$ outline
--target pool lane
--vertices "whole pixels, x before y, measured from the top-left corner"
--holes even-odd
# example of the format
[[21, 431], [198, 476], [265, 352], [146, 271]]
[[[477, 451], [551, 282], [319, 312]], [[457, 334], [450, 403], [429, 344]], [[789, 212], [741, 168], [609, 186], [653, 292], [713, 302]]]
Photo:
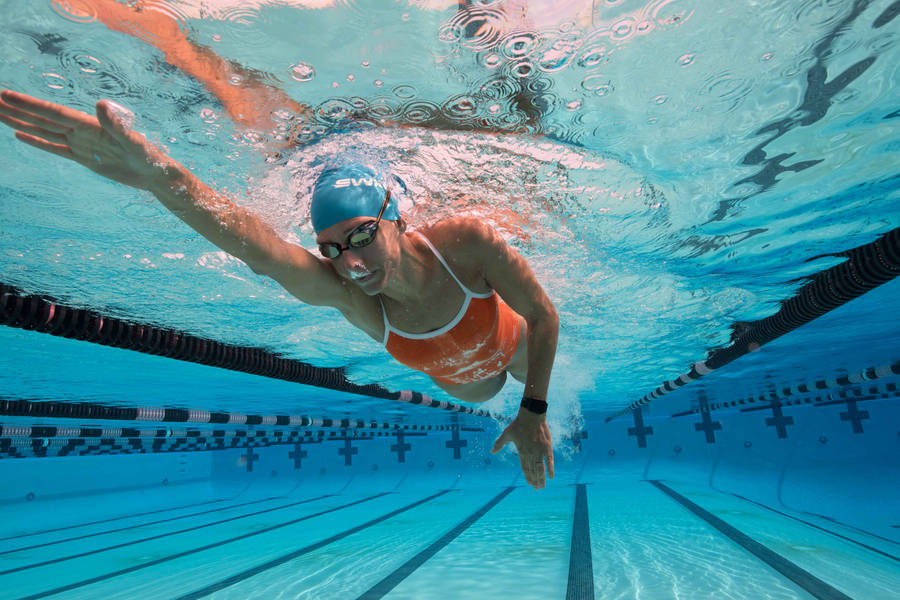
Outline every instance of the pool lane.
[[379, 493], [367, 496], [324, 497], [281, 511], [265, 511], [243, 519], [236, 519], [213, 526], [152, 539], [141, 543], [129, 544], [117, 549], [8, 575], [0, 579], [0, 584], [10, 596], [31, 599], [47, 597], [67, 591], [78, 590], [83, 597], [106, 597], [106, 593], [93, 592], [93, 587], [109, 584], [112, 591], [124, 591], [131, 597], [146, 597], [138, 589], [159, 590], [159, 581], [182, 569], [186, 572], [196, 571], [221, 574], [223, 567], [208, 559], [213, 552], [227, 546], [239, 557], [255, 560], [269, 552], [274, 555], [282, 548], [265, 535], [284, 528], [284, 535], [305, 535], [326, 537], [328, 532], [342, 527], [341, 519], [351, 518], [367, 511], [359, 509], [360, 505], [382, 501], [391, 494]]
[[655, 480], [649, 482], [669, 496], [734, 542], [789, 579], [819, 600], [852, 600], [848, 596], [781, 555], [777, 553], [711, 513], [663, 483]]
[[122, 529], [103, 535], [80, 536], [60, 543], [29, 547], [0, 556], [0, 578], [16, 573], [20, 573], [66, 562], [117, 551], [134, 545], [151, 543], [173, 536], [190, 533], [257, 516], [286, 510], [331, 496], [327, 494], [322, 496], [288, 501], [284, 499], [267, 499], [263, 505], [251, 507], [244, 505], [228, 507], [223, 511], [208, 511], [187, 516], [176, 525], [170, 520], [149, 523], [140, 527]]
[[737, 496], [690, 484], [664, 482], [673, 490], [752, 539], [843, 594], [861, 600], [885, 600], [897, 598], [896, 590], [900, 589], [900, 565], [894, 557], [847, 538], [794, 518], [783, 511], [779, 513]]
[[[56, 539], [35, 542], [26, 545], [0, 550], [0, 556], [42, 548], [47, 549], [52, 546], [78, 541], [145, 528], [165, 523], [172, 523], [176, 521], [238, 509], [242, 507], [263, 503], [271, 503], [282, 499], [272, 497], [253, 500], [190, 512], [184, 514], [155, 519], [145, 519], [132, 524], [111, 528], [101, 528], [95, 531], [78, 535], [62, 536], [57, 532]], [[109, 523], [103, 523], [108, 527]]]
[[[576, 487], [564, 484], [551, 486], [539, 491], [524, 486], [517, 488], [490, 509], [390, 590], [384, 599], [393, 600], [432, 598], [489, 598], [520, 597], [550, 599], [565, 598], [569, 564], [572, 518]], [[426, 540], [420, 540], [423, 550], [428, 545]], [[502, 488], [496, 488], [493, 493], [497, 494]]]
[[[61, 537], [72, 534], [69, 530], [106, 526], [117, 521], [127, 521], [134, 518], [139, 523], [141, 518], [151, 515], [167, 512], [175, 512], [218, 503], [227, 503], [230, 499], [224, 498], [205, 501], [135, 513], [123, 514], [112, 517], [40, 530], [27, 531], [19, 534], [0, 537], [0, 548], [4, 548], [7, 543], [12, 542], [11, 547], [23, 544], [26, 540], [30, 543], [40, 543], [46, 541], [52, 541], [48, 536], [55, 533], [64, 532]], [[66, 508], [70, 510], [78, 508], [69, 503]]]
[[783, 600], [808, 600], [812, 597], [803, 589], [771, 569], [649, 483], [622, 477], [595, 475], [586, 489], [590, 518], [590, 531], [595, 597], [604, 599], [665, 598], [721, 598]]
[[[284, 560], [271, 561], [234, 585], [216, 592], [214, 598], [241, 600], [252, 598], [265, 599], [279, 597], [298, 599], [341, 598], [353, 599], [365, 594], [380, 581], [389, 580], [399, 571], [421, 559], [423, 550], [435, 545], [478, 510], [495, 501], [506, 491], [487, 490], [459, 490], [438, 494], [423, 492], [398, 494], [393, 497], [395, 509], [383, 515], [370, 514], [370, 522], [326, 545], [307, 551], [296, 540], [284, 545]], [[426, 498], [428, 500], [399, 513], [395, 511]], [[429, 568], [427, 560], [421, 568]], [[213, 586], [206, 586], [206, 590], [211, 591]]]
[[516, 488], [508, 487], [499, 493], [437, 540], [416, 554], [361, 595], [358, 600], [380, 600], [431, 558], [459, 536], [513, 491]]

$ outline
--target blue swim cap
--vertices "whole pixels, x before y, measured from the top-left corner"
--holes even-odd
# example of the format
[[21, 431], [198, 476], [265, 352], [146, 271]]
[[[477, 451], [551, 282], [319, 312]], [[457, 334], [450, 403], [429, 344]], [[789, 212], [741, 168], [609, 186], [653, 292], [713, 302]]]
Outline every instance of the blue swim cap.
[[[340, 221], [362, 216], [377, 217], [385, 198], [388, 182], [373, 169], [356, 164], [323, 170], [315, 183], [310, 206], [311, 219], [315, 232], [318, 233]], [[398, 204], [398, 197], [401, 190], [394, 186], [391, 199], [382, 216], [383, 220], [394, 221], [400, 219]], [[406, 186], [396, 177], [392, 176], [404, 190]]]

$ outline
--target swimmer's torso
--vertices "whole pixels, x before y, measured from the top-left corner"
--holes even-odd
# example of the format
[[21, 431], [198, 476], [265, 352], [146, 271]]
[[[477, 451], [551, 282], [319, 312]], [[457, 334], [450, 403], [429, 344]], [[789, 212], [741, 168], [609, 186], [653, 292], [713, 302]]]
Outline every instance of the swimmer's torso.
[[502, 301], [483, 276], [483, 260], [476, 256], [460, 240], [458, 228], [445, 221], [423, 231], [404, 234], [409, 250], [403, 258], [419, 270], [419, 287], [408, 301], [401, 302], [383, 294], [359, 297], [358, 290], [352, 281], [344, 280], [343, 285], [358, 301], [356, 311], [342, 310], [347, 319], [383, 345], [398, 362], [424, 373], [444, 384], [462, 384], [493, 378], [504, 371], [523, 344], [527, 328], [523, 319]]

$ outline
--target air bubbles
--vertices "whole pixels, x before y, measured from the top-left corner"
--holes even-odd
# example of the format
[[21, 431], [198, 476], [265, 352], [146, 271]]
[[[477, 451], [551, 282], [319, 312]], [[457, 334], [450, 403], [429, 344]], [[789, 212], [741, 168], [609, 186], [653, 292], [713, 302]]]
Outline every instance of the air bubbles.
[[448, 100], [443, 106], [443, 111], [446, 116], [455, 119], [463, 119], [471, 117], [475, 115], [477, 111], [477, 106], [475, 100], [471, 96], [465, 95], [458, 95]]
[[478, 88], [478, 95], [481, 97], [494, 100], [509, 98], [518, 92], [518, 87], [514, 81], [504, 77], [502, 78], [493, 78], [481, 84]]
[[63, 90], [72, 88], [72, 84], [64, 77], [55, 73], [48, 73], [42, 73], [42, 77], [46, 86], [55, 90]]
[[606, 46], [601, 45], [599, 46], [594, 46], [582, 52], [577, 64], [582, 67], [588, 69], [598, 68], [609, 62], [610, 56], [609, 58], [610, 52]]
[[53, 0], [52, 3], [53, 8], [59, 15], [68, 20], [78, 23], [87, 23], [95, 21], [97, 17], [95, 10], [91, 3], [86, 0]]
[[477, 51], [486, 50], [496, 44], [500, 38], [506, 17], [502, 9], [471, 7], [457, 11], [455, 16], [441, 27], [438, 33], [439, 40], [445, 43], [455, 44], [457, 43]]
[[543, 52], [537, 61], [540, 70], [546, 72], [553, 72], [561, 70], [568, 66], [581, 44], [581, 40], [579, 36], [573, 33], [556, 40], [551, 47]]
[[768, 52], [763, 54], [760, 58], [760, 62], [767, 62], [774, 58], [774, 53], [770, 52]]
[[210, 108], [203, 108], [200, 112], [200, 119], [209, 124], [216, 123], [218, 120], [218, 115]]
[[385, 120], [399, 115], [402, 109], [400, 105], [395, 99], [387, 97], [378, 97], [371, 102], [367, 110], [368, 116], [378, 119]]
[[529, 32], [527, 33], [517, 33], [508, 38], [501, 46], [501, 52], [507, 59], [514, 60], [524, 58], [530, 55], [534, 50], [538, 43], [539, 39], [538, 34]]
[[85, 54], [77, 54], [72, 57], [73, 61], [83, 73], [92, 74], [97, 73], [98, 68], [101, 64], [100, 60], [92, 56]]
[[370, 61], [362, 61], [361, 66], [364, 68], [369, 68], [370, 66]]
[[404, 105], [401, 112], [404, 120], [415, 124], [425, 123], [432, 120], [440, 115], [440, 107], [436, 104], [428, 101], [420, 100], [416, 100]]
[[354, 82], [356, 78], [355, 79], [355, 75], [351, 74], [349, 74], [346, 76], [346, 80], [349, 82]]
[[488, 112], [491, 114], [497, 114], [501, 111], [502, 107], [500, 104], [491, 104], [488, 108]]
[[677, 62], [681, 67], [685, 67], [689, 66], [694, 63], [697, 54], [691, 53], [688, 54], [685, 54], [678, 58]]
[[623, 41], [629, 38], [634, 34], [636, 21], [633, 17], [627, 17], [610, 26], [610, 35], [611, 39], [617, 42]]
[[345, 122], [351, 117], [355, 110], [355, 108], [351, 103], [344, 99], [338, 98], [332, 98], [320, 104], [316, 111], [316, 115], [318, 119], [327, 123], [335, 124]]
[[384, 84], [385, 83], [381, 80], [376, 80], [372, 83], [376, 87], [382, 87]]
[[724, 72], [707, 79], [704, 93], [715, 98], [720, 102], [729, 104], [727, 110], [732, 110], [738, 106], [750, 92], [752, 87], [749, 81], [735, 76], [728, 72]]
[[397, 86], [392, 90], [393, 94], [399, 98], [404, 99], [409, 99], [414, 98], [417, 94], [417, 89], [411, 85], [404, 84]]
[[512, 65], [510, 69], [510, 73], [515, 76], [520, 78], [524, 78], [528, 77], [534, 73], [534, 66], [531, 62], [524, 60]]
[[693, 15], [694, 11], [683, 4], [687, 4], [681, 0], [660, 0], [656, 6], [650, 9], [651, 16], [657, 27], [662, 28], [666, 28], [681, 25]]
[[448, 43], [456, 43], [463, 37], [463, 30], [460, 25], [453, 23], [447, 23], [441, 27], [438, 33], [438, 38], [441, 42]]
[[306, 82], [312, 80], [316, 74], [314, 67], [310, 64], [302, 62], [290, 65], [290, 74], [292, 79], [299, 82]]
[[499, 66], [502, 62], [502, 58], [499, 54], [493, 53], [489, 53], [484, 55], [482, 59], [482, 63], [485, 67], [490, 68], [495, 68]]
[[654, 97], [653, 102], [658, 105], [661, 105], [665, 103], [669, 100], [669, 97], [665, 95], [659, 95], [659, 96]]
[[609, 79], [606, 78], [599, 75], [590, 75], [583, 80], [581, 84], [582, 88], [592, 93], [597, 96], [605, 96], [614, 91], [614, 87]]
[[567, 103], [565, 106], [567, 111], [576, 111], [580, 109], [583, 104], [581, 100], [575, 100]]

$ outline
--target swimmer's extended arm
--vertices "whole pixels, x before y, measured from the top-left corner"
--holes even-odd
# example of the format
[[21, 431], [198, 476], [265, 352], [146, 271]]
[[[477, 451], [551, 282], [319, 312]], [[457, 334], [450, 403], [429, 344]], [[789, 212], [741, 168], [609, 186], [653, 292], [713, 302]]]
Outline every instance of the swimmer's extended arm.
[[[498, 293], [509, 306], [526, 320], [528, 327], [527, 349], [528, 367], [524, 395], [546, 401], [551, 372], [556, 353], [559, 323], [559, 318], [554, 306], [523, 257], [506, 243], [494, 229], [474, 219], [457, 219], [454, 223], [460, 230], [459, 238], [466, 251], [465, 260], [472, 265], [480, 265], [485, 282]], [[538, 490], [545, 486], [545, 469], [551, 479], [554, 475], [554, 467], [551, 438], [545, 415], [538, 415], [521, 407], [518, 415], [496, 442], [493, 451], [497, 453], [508, 441], [516, 444], [526, 481]]]
[[16, 130], [16, 138], [30, 145], [76, 162], [109, 179], [133, 187], [150, 191], [174, 214], [214, 244], [247, 263], [255, 272], [270, 276], [303, 302], [345, 308], [349, 301], [347, 288], [330, 267], [302, 248], [282, 240], [272, 228], [254, 214], [215, 191], [148, 141], [144, 135], [130, 128], [128, 111], [106, 100], [97, 103], [96, 117], [67, 107], [4, 89], [0, 94], [0, 122]]

